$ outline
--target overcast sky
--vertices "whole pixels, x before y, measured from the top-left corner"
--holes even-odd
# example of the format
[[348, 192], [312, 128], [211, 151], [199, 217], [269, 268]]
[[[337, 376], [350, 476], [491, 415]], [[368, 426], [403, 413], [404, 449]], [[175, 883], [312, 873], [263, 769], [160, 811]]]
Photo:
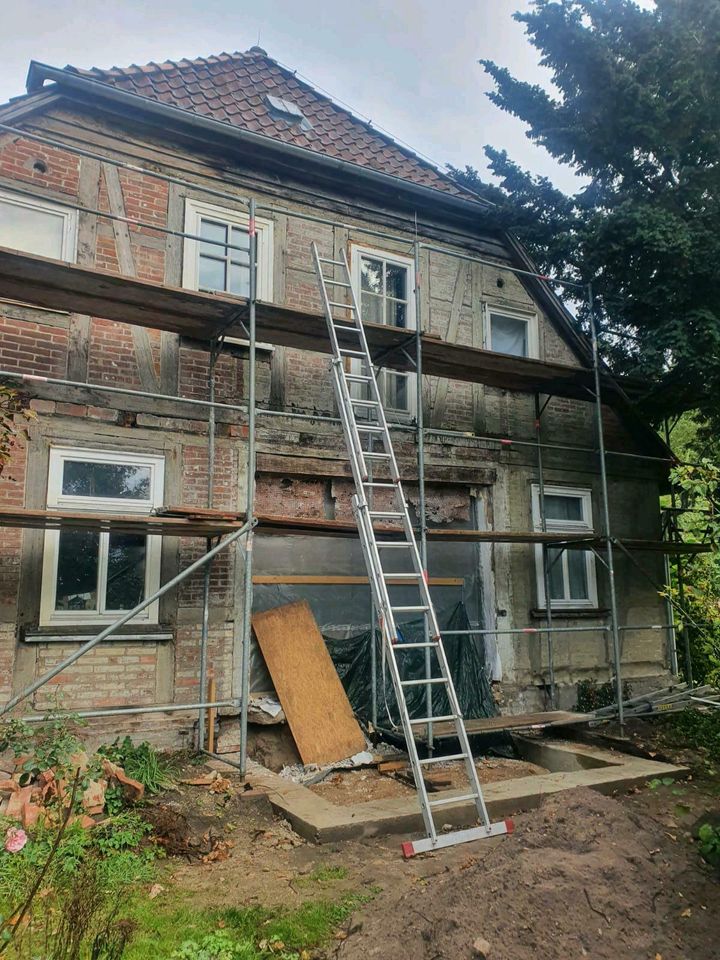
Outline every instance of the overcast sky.
[[[57, 66], [100, 67], [205, 56], [224, 51], [244, 50], [258, 42], [271, 55], [410, 146], [437, 162], [463, 166], [468, 163], [485, 172], [484, 144], [507, 149], [510, 156], [535, 172], [549, 176], [562, 188], [573, 189], [573, 175], [559, 169], [549, 155], [526, 139], [523, 124], [498, 111], [483, 94], [491, 87], [477, 60], [486, 57], [509, 67], [518, 78], [547, 84], [547, 77], [537, 64], [537, 53], [526, 41], [522, 25], [512, 20], [513, 11], [529, 8], [530, 0], [334, 0], [114, 0], [36, 0], [32, 3], [7, 0], [3, 10], [3, 36], [0, 42], [0, 103], [23, 92], [28, 64], [31, 58]], [[642, 6], [652, 6], [652, 0], [640, 0]]]

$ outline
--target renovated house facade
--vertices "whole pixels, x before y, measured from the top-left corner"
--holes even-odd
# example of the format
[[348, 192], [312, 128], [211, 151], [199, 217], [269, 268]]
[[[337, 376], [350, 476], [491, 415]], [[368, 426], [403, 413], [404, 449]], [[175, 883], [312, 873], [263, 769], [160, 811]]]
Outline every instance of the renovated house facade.
[[[511, 269], [533, 270], [522, 250], [494, 224], [493, 208], [423, 160], [336, 105], [255, 47], [245, 53], [120, 69], [85, 71], [31, 64], [26, 95], [0, 108], [0, 248], [171, 287], [237, 296], [240, 309], [250, 289], [248, 197], [256, 201], [258, 300], [319, 316], [322, 308], [309, 245], [331, 259], [346, 253], [365, 322], [422, 332], [459, 347], [509, 358], [520, 374], [507, 382], [423, 374], [419, 390], [410, 359], [383, 367], [379, 379], [412, 506], [419, 506], [416, 423], [420, 401], [424, 423], [426, 520], [430, 530], [540, 531], [543, 527], [536, 441], [542, 439], [546, 531], [602, 534], [601, 487], [592, 401], [526, 386], [550, 366], [590, 371], [590, 348], [545, 282]], [[0, 510], [149, 515], [173, 505], [242, 512], [246, 492], [248, 347], [241, 330], [219, 344], [198, 326], [191, 336], [52, 306], [29, 294], [0, 300], [0, 370], [36, 377], [19, 385], [26, 410], [17, 414], [12, 458], [0, 475]], [[93, 529], [7, 526], [0, 527], [0, 697], [7, 700], [205, 551], [205, 540]], [[325, 348], [309, 349], [301, 330], [279, 342], [265, 341], [258, 326], [256, 514], [352, 522], [352, 488]], [[537, 542], [436, 542], [429, 539], [428, 569], [439, 610], [463, 603], [471, 621], [486, 632], [486, 665], [507, 712], [539, 710], [548, 706], [547, 636], [519, 630], [542, 626], [548, 617], [541, 547]], [[191, 702], [202, 697], [197, 676], [204, 576], [199, 572], [34, 694], [34, 711]], [[256, 609], [307, 598], [323, 632], [351, 635], [368, 624], [370, 600], [357, 540], [304, 534], [264, 536], [261, 527], [255, 540]], [[550, 581], [552, 625], [585, 629], [553, 637], [554, 672], [560, 706], [572, 706], [578, 680], [611, 677], [608, 583], [601, 554], [553, 547]], [[618, 538], [660, 540], [659, 496], [667, 469], [657, 439], [624, 405], [608, 403], [603, 409], [612, 525]], [[623, 555], [616, 558], [620, 621], [646, 628], [622, 633], [623, 676], [636, 686], [656, 683], [668, 670], [667, 641], [663, 601]], [[209, 661], [220, 698], [238, 698], [244, 553], [219, 554], [209, 574]], [[177, 743], [191, 734], [194, 716], [147, 716], [141, 722]], [[216, 426], [212, 497], [208, 498], [208, 407], [187, 402], [208, 397], [212, 356]], [[657, 581], [664, 579], [660, 553], [642, 559]], [[253, 690], [268, 689], [261, 663], [254, 663]], [[422, 241], [418, 282], [414, 257]]]

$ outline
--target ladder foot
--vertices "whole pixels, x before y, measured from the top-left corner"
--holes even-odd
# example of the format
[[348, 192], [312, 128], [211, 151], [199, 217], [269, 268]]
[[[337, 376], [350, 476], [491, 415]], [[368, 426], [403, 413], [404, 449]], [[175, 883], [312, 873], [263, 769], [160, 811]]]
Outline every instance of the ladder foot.
[[402, 856], [407, 859], [418, 854], [428, 852], [462, 843], [510, 834], [514, 832], [514, 822], [509, 818], [489, 825], [459, 830], [436, 836], [434, 840], [429, 837], [420, 840], [406, 841], [401, 844]]

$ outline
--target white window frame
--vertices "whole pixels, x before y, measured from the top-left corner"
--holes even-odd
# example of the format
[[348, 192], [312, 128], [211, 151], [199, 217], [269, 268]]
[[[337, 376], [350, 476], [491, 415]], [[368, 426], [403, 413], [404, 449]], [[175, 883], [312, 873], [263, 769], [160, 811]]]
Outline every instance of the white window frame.
[[[163, 503], [165, 457], [133, 453], [117, 453], [105, 450], [93, 450], [80, 447], [51, 447], [49, 456], [47, 504], [49, 510], [66, 510], [128, 515], [146, 515]], [[135, 464], [149, 467], [151, 473], [150, 500], [139, 501], [123, 498], [104, 498], [62, 494], [62, 482], [65, 462], [70, 460], [115, 464]], [[60, 530], [49, 530], [45, 532], [40, 612], [40, 626], [51, 626], [113, 623], [122, 612], [68, 611], [55, 609]], [[149, 535], [146, 540], [145, 597], [157, 591], [160, 585], [162, 537]], [[108, 549], [110, 533], [101, 531], [100, 537], [98, 582], [100, 586], [98, 597], [104, 596]], [[155, 601], [129, 622], [153, 624], [158, 622], [159, 602]]]
[[[527, 325], [527, 340], [528, 350], [527, 359], [539, 359], [539, 324], [537, 312], [531, 311], [526, 311], [515, 308], [509, 308], [502, 304], [486, 302], [483, 310], [484, 346], [486, 350], [493, 351], [491, 315], [496, 314], [507, 317], [511, 319], [524, 321]], [[507, 356], [519, 356], [514, 354], [503, 354]]]
[[[273, 221], [256, 217], [255, 222], [257, 241], [257, 299], [266, 302], [273, 302]], [[203, 201], [187, 198], [185, 202], [185, 232], [196, 236], [200, 236], [200, 222], [202, 218], [213, 219], [231, 226], [249, 227], [249, 215], [245, 212], [218, 206]], [[184, 245], [182, 286], [188, 289], [199, 290], [199, 241], [185, 238]], [[226, 296], [234, 296], [226, 291]]]
[[[583, 520], [579, 521], [546, 519], [547, 532], [557, 532], [592, 535], [594, 531], [592, 515], [592, 491], [587, 488], [545, 485], [544, 490], [545, 495], [571, 497], [581, 500]], [[586, 565], [586, 574], [588, 589], [588, 597], [584, 599], [552, 599], [551, 610], [590, 608], [598, 608], [597, 582], [595, 558], [591, 550], [583, 551]], [[536, 544], [535, 549], [537, 590], [538, 601], [541, 608], [546, 607], [542, 544]], [[542, 531], [539, 484], [532, 484], [532, 511], [533, 527], [535, 531]], [[569, 594], [568, 550], [564, 550], [557, 562], [562, 565], [564, 591]]]
[[[415, 263], [413, 259], [391, 251], [353, 243], [350, 246], [351, 261], [350, 265], [353, 288], [356, 294], [358, 305], [361, 309], [362, 290], [361, 285], [361, 258], [368, 257], [381, 260], [407, 269], [407, 321], [405, 329], [414, 331], [417, 327], [417, 316], [415, 290]], [[386, 412], [399, 417], [413, 418], [417, 413], [417, 405], [416, 374], [411, 372], [393, 371], [388, 373], [406, 376], [408, 403], [407, 407], [402, 409], [385, 406]], [[350, 366], [352, 372], [360, 372], [362, 360], [352, 360]], [[384, 378], [381, 370], [379, 385], [384, 398]], [[353, 391], [359, 394], [358, 385], [353, 385]]]
[[[73, 209], [43, 198], [17, 193], [10, 190], [0, 189], [0, 201], [22, 208], [48, 213], [63, 218], [63, 234], [61, 255], [59, 259], [69, 262], [75, 262], [77, 253], [77, 237], [78, 211]], [[32, 250], [22, 250], [32, 255], [43, 256]], [[4, 245], [0, 240], [0, 247]]]

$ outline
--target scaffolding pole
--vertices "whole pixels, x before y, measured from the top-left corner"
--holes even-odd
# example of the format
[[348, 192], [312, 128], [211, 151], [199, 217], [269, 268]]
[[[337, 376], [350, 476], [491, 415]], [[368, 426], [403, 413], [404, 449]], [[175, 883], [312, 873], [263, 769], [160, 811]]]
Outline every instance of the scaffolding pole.
[[[248, 423], [246, 485], [246, 521], [251, 521], [251, 528], [246, 542], [244, 580], [244, 594], [242, 628], [240, 704], [240, 743], [239, 766], [241, 777], [245, 778], [247, 770], [247, 739], [250, 655], [252, 624], [253, 581], [252, 577], [253, 563], [253, 539], [255, 484], [256, 460], [256, 322], [257, 280], [257, 238], [255, 217], [256, 213], [255, 201], [251, 198], [249, 206], [249, 313], [248, 322], [249, 346], [248, 369]], [[236, 548], [235, 557], [236, 566], [240, 561], [240, 550]]]
[[[548, 670], [550, 690], [550, 705], [553, 710], [556, 706], [556, 690], [554, 666], [553, 627], [551, 581], [549, 558], [549, 549], [547, 544], [543, 543], [541, 547], [542, 554], [543, 576], [547, 630], [547, 639]], [[539, 394], [535, 393], [534, 397], [535, 409], [535, 425], [537, 444], [538, 487], [541, 528], [543, 533], [547, 533], [547, 526], [544, 475], [542, 449], [540, 445], [541, 439], [541, 418], [545, 407], [541, 407]]]
[[[414, 245], [414, 260], [415, 326], [416, 410], [416, 433], [418, 476], [418, 511], [420, 555], [424, 577], [428, 577], [425, 480], [424, 414], [423, 407], [422, 362], [421, 270], [421, 248], [417, 238]], [[432, 717], [432, 699], [433, 687], [430, 681], [432, 674], [432, 655], [430, 647], [426, 646], [424, 655], [425, 669], [425, 677], [428, 681], [426, 688], [426, 716]], [[433, 725], [430, 721], [427, 725], [427, 744], [431, 756], [434, 748], [433, 733]], [[423, 615], [424, 641], [427, 644], [430, 639], [428, 617]]]
[[603, 530], [606, 546], [606, 561], [610, 606], [610, 629], [612, 640], [613, 659], [619, 727], [622, 736], [624, 729], [623, 691], [621, 669], [621, 645], [618, 618], [618, 609], [615, 576], [613, 541], [611, 535], [609, 493], [606, 464], [602, 403], [598, 327], [596, 318], [592, 282], [587, 287], [587, 300], [589, 312], [592, 349], [595, 396], [595, 415], [600, 467], [601, 499], [603, 520]]

